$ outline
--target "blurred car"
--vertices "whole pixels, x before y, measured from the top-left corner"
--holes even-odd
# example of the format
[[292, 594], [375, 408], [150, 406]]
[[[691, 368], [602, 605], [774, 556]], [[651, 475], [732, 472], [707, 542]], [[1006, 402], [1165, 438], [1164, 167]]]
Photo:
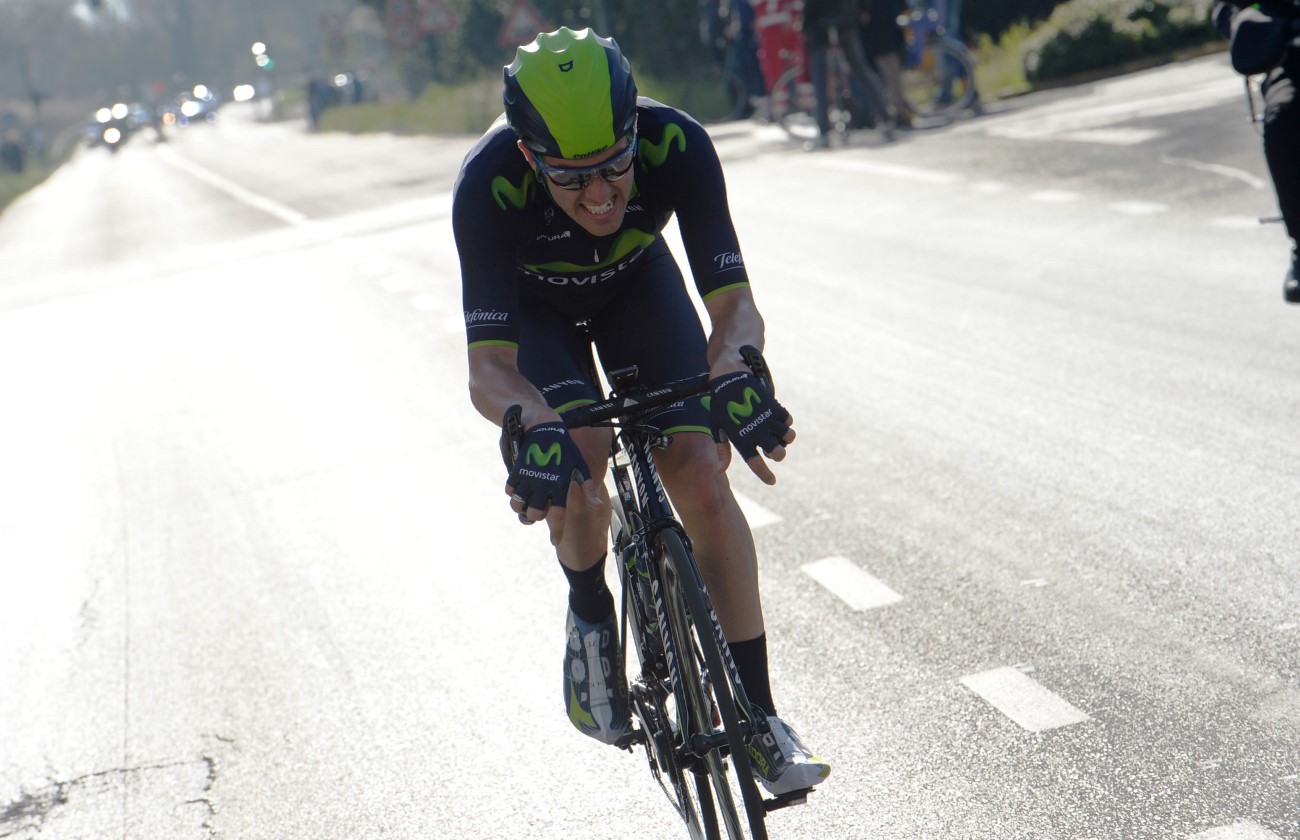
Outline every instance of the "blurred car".
[[88, 119], [85, 129], [85, 144], [90, 147], [103, 146], [111, 151], [116, 152], [138, 130], [152, 123], [149, 108], [139, 103], [130, 103], [118, 102], [108, 106], [101, 107]]
[[181, 94], [164, 109], [163, 119], [164, 123], [185, 126], [198, 122], [214, 122], [221, 104], [221, 100], [216, 93], [205, 85], [199, 84]]

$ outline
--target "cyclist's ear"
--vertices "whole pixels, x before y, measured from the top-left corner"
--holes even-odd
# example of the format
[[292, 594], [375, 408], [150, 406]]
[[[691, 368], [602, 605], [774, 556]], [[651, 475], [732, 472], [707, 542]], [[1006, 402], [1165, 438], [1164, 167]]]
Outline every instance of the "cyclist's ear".
[[533, 153], [524, 143], [522, 140], [517, 140], [517, 146], [525, 158], [529, 165], [533, 170], [537, 170], [537, 162]]

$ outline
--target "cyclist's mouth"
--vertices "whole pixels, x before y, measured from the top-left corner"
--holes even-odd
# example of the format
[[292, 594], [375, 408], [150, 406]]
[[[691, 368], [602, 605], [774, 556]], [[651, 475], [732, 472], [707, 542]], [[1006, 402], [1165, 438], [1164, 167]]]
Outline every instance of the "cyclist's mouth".
[[605, 203], [598, 205], [583, 202], [580, 206], [591, 215], [599, 219], [608, 218], [614, 211], [616, 203], [617, 195], [612, 195]]

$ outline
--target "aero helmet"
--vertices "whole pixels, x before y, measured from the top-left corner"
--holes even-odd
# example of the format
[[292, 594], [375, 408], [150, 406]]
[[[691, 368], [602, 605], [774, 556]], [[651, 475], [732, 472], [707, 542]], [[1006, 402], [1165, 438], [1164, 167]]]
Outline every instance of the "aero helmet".
[[590, 28], [575, 31], [562, 27], [554, 32], [539, 34], [533, 42], [518, 48], [514, 61], [504, 68], [503, 98], [507, 120], [524, 144], [537, 155], [580, 160], [607, 149], [633, 130], [636, 114], [637, 88], [628, 62], [613, 39], [597, 36]]

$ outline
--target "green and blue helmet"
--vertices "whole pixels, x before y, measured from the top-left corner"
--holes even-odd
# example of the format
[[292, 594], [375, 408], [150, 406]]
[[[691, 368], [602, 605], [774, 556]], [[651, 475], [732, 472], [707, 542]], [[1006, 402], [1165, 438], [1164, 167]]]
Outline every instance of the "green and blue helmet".
[[574, 31], [562, 26], [554, 32], [539, 34], [533, 42], [518, 48], [514, 61], [504, 68], [503, 99], [507, 121], [526, 146], [537, 155], [578, 160], [600, 153], [631, 132], [636, 120], [637, 89], [629, 64], [614, 39], [596, 35], [590, 28]]

